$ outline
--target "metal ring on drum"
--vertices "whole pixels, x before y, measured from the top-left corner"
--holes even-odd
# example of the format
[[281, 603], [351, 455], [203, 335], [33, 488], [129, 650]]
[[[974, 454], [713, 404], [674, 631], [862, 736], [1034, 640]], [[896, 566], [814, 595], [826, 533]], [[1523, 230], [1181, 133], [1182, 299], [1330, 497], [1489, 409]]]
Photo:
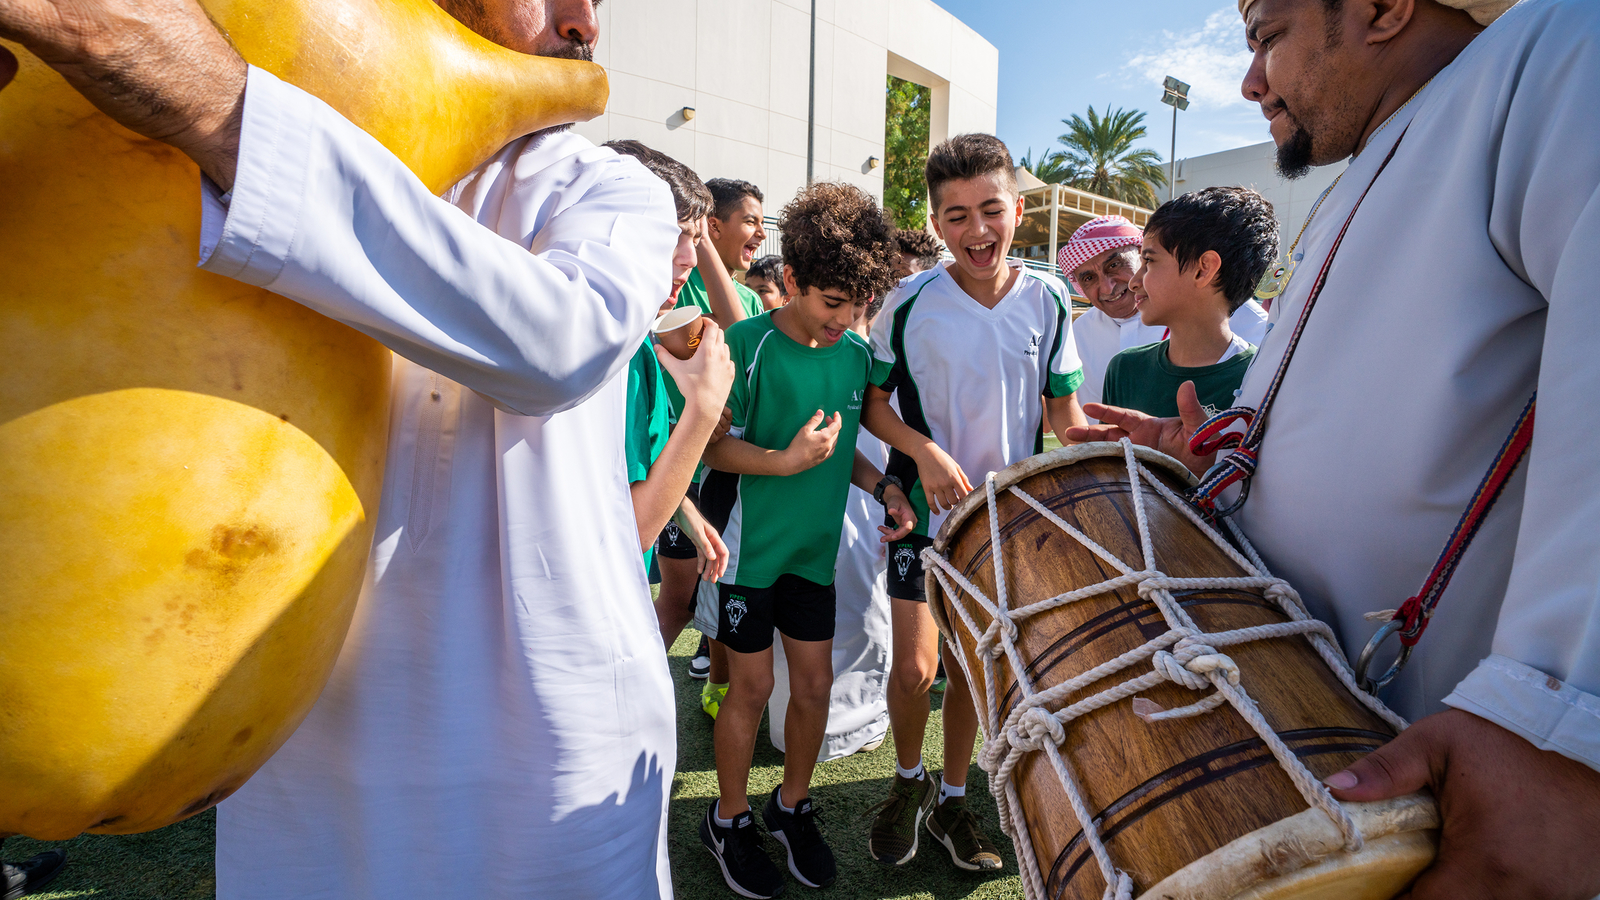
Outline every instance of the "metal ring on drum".
[[1327, 626], [1308, 615], [1291, 585], [1272, 575], [1236, 527], [1221, 535], [1180, 496], [1194, 479], [1176, 460], [1127, 442], [1078, 445], [1033, 457], [996, 474], [956, 506], [924, 558], [930, 609], [970, 679], [984, 729], [983, 764], [1000, 807], [1002, 824], [1015, 843], [1029, 900], [1069, 898], [1389, 898], [1404, 888], [1436, 854], [1438, 815], [1432, 797], [1418, 794], [1374, 804], [1340, 804], [1320, 781], [1391, 739], [1407, 723], [1355, 685], [1354, 674]]

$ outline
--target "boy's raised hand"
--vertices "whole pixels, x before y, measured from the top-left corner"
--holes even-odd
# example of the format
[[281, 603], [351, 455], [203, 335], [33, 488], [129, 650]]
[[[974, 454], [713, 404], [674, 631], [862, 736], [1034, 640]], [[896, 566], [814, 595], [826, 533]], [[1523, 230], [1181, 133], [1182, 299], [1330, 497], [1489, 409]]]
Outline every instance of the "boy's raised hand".
[[942, 449], [930, 443], [927, 450], [916, 461], [918, 465], [918, 476], [922, 482], [930, 513], [937, 513], [949, 510], [973, 489], [961, 467]]
[[1195, 456], [1189, 449], [1190, 438], [1207, 419], [1192, 381], [1186, 381], [1180, 386], [1176, 396], [1180, 416], [1175, 418], [1158, 418], [1138, 411], [1094, 403], [1085, 404], [1084, 411], [1088, 416], [1101, 420], [1099, 425], [1076, 426], [1066, 429], [1066, 439], [1076, 442], [1103, 441], [1118, 441], [1126, 437], [1136, 444], [1153, 448], [1178, 460], [1197, 475], [1203, 475], [1215, 460], [1217, 455]]
[[897, 524], [897, 528], [891, 529], [886, 526], [877, 526], [881, 534], [880, 542], [886, 543], [900, 539], [908, 535], [916, 526], [918, 520], [908, 496], [898, 487], [890, 483], [883, 491], [883, 504], [887, 513]]
[[805, 471], [827, 460], [833, 454], [842, 425], [842, 416], [836, 412], [824, 420], [824, 412], [819, 409], [796, 434], [785, 452], [791, 460], [791, 474]]

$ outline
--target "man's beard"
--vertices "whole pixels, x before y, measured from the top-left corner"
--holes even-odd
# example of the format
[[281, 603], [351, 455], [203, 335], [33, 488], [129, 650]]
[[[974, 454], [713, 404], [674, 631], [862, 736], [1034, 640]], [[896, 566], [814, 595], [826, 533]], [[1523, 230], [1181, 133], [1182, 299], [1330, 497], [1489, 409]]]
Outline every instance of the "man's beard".
[[574, 39], [563, 40], [563, 45], [559, 47], [541, 51], [537, 55], [550, 58], [557, 58], [593, 62], [593, 47], [583, 41]]
[[1293, 129], [1288, 139], [1276, 151], [1276, 167], [1280, 176], [1288, 180], [1295, 180], [1306, 176], [1313, 166], [1313, 138], [1309, 131], [1291, 118]]

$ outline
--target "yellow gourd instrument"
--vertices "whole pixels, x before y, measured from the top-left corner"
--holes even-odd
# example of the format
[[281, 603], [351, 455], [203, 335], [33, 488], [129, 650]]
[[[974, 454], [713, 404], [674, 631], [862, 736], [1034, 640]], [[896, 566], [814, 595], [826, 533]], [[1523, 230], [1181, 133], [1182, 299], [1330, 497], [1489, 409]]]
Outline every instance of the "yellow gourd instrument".
[[[292, 733], [323, 689], [350, 621], [370, 544], [387, 438], [390, 352], [365, 336], [276, 295], [196, 269], [200, 210], [198, 169], [178, 151], [116, 126], [25, 50], [8, 44], [23, 62], [15, 83], [0, 92], [0, 541], [0, 832], [63, 840], [81, 832], [130, 833], [157, 828], [208, 808], [240, 786]], [[426, 0], [205, 0], [248, 61], [320, 96], [391, 149], [434, 191], [443, 190], [518, 135], [602, 113], [607, 95], [605, 74], [594, 64], [526, 56], [484, 41]]]

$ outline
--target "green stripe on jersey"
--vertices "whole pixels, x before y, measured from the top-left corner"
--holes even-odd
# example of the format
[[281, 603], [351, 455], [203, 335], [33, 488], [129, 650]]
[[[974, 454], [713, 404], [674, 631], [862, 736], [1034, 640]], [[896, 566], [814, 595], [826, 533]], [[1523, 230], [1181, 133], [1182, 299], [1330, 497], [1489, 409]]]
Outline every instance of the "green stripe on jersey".
[[[793, 341], [775, 327], [770, 312], [739, 322], [727, 331], [728, 348], [738, 370], [728, 403], [737, 437], [764, 449], [783, 450], [818, 409], [842, 417], [835, 453], [820, 465], [790, 476], [741, 475], [728, 481], [737, 493], [736, 499], [703, 497], [707, 504], [729, 505], [732, 509], [723, 537], [729, 549], [730, 564], [722, 582], [755, 588], [770, 586], [781, 574], [793, 574], [820, 584], [832, 584], [853, 465], [855, 443], [863, 400], [873, 365], [872, 353], [861, 336], [849, 331], [832, 347], [810, 348]], [[708, 492], [725, 481], [707, 479], [704, 490]]]

